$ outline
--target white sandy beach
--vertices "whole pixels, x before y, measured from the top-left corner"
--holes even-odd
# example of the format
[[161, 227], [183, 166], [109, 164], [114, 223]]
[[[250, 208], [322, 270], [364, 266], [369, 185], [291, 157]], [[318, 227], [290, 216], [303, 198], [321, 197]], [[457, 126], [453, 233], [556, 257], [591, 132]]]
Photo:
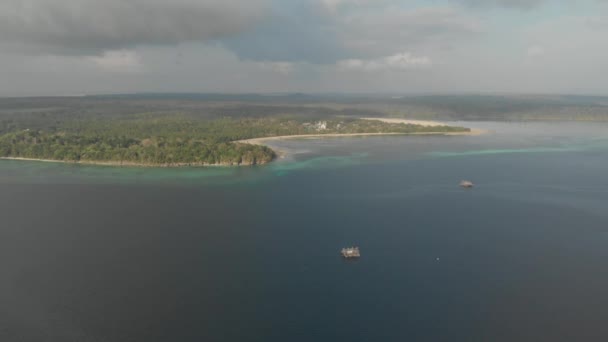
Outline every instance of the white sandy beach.
[[360, 119], [367, 120], [375, 120], [384, 122], [389, 123], [400, 123], [417, 125], [434, 127], [439, 126], [446, 126], [447, 124], [440, 122], [436, 121], [416, 120], [412, 119], [390, 118], [362, 118]]
[[[434, 127], [441, 126], [450, 126], [451, 124], [444, 122], [438, 121], [418, 120], [410, 119], [388, 118], [360, 118], [363, 120], [376, 120], [389, 123], [401, 123], [413, 125], [417, 125]], [[478, 135], [487, 134], [491, 132], [482, 129], [476, 128], [471, 128], [471, 132], [463, 132], [445, 133], [445, 135]]]
[[[389, 123], [400, 123], [418, 125], [433, 127], [442, 126], [447, 126], [451, 124], [437, 121], [418, 120], [412, 119], [390, 118], [360, 118], [366, 120], [375, 120], [384, 122]], [[473, 136], [485, 134], [489, 133], [488, 131], [480, 129], [474, 128], [470, 128], [470, 132], [450, 133], [445, 133], [445, 135], [466, 135]]]
[[[235, 141], [239, 143], [246, 143], [258, 145], [264, 145], [268, 142], [272, 141], [290, 139], [309, 139], [328, 138], [351, 137], [378, 136], [401, 135], [436, 135], [459, 136], [472, 136], [486, 133], [485, 131], [478, 129], [471, 129], [471, 132], [426, 132], [404, 133], [345, 133], [315, 134], [293, 135], [266, 137], [257, 138]], [[447, 126], [448, 124], [440, 122], [392, 118], [361, 118], [365, 120], [376, 120], [389, 123], [402, 123], [436, 127], [439, 126]]]
[[313, 134], [295, 135], [277, 136], [256, 138], [236, 141], [234, 142], [241, 143], [245, 143], [257, 145], [264, 145], [268, 142], [272, 141], [292, 139], [307, 139], [330, 138], [346, 137], [367, 136], [372, 136], [395, 135], [406, 135], [409, 133], [346, 133], [342, 134], [336, 133], [332, 133], [330, 134]]
[[[476, 136], [488, 133], [487, 131], [479, 129], [471, 128], [469, 132], [428, 132], [406, 133], [346, 133], [342, 134], [338, 133], [324, 134], [287, 135], [283, 136], [264, 137], [234, 141], [237, 143], [242, 143], [258, 145], [263, 145], [271, 147], [277, 154], [280, 158], [284, 158], [289, 154], [287, 150], [273, 146], [269, 146], [269, 142], [282, 140], [295, 139], [322, 139], [331, 138], [354, 137], [379, 136], [404, 135], [433, 135], [456, 136]], [[401, 123], [418, 125], [435, 127], [440, 126], [446, 126], [450, 124], [435, 121], [431, 121], [391, 118], [361, 118], [365, 120], [376, 120], [389, 123]]]

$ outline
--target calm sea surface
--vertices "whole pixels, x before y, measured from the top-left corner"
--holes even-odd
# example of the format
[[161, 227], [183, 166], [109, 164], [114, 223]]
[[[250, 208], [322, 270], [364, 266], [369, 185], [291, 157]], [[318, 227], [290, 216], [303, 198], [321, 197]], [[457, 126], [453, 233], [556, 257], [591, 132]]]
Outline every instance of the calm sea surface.
[[[0, 161], [0, 342], [27, 341], [143, 341], [608, 341], [608, 124], [566, 123], [467, 123], [494, 133], [476, 137], [374, 137], [274, 142], [276, 147], [291, 151], [288, 157], [268, 166], [251, 168], [165, 169], [112, 168], [11, 161]], [[340, 259], [339, 249], [352, 245], [361, 246], [362, 259], [350, 263]], [[470, 192], [457, 187], [461, 179], [470, 179], [478, 185]]]

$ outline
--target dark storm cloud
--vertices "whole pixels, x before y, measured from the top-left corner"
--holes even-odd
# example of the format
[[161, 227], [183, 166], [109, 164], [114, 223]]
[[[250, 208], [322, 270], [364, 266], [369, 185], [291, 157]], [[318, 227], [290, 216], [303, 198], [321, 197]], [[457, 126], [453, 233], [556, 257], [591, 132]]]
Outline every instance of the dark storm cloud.
[[477, 7], [485, 7], [483, 8], [496, 7], [512, 8], [523, 9], [530, 9], [536, 7], [546, 0], [453, 0], [454, 2], [458, 2], [463, 3], [470, 6]]
[[203, 41], [228, 37], [248, 29], [266, 14], [268, 0], [74, 0], [1, 0], [0, 5], [0, 42], [21, 46], [32, 50], [51, 51], [55, 53], [76, 54], [88, 54], [110, 49], [115, 49], [147, 44], [154, 45], [165, 45], [193, 41]]

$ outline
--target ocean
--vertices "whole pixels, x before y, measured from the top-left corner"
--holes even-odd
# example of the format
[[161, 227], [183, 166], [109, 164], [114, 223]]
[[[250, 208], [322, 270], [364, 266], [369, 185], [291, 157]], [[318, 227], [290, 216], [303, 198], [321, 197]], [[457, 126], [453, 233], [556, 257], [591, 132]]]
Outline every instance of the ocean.
[[[271, 142], [276, 147], [288, 151], [288, 156], [267, 166], [234, 168], [188, 168], [178, 169], [124, 168], [0, 160], [0, 341], [89, 341], [102, 342], [143, 341], [607, 341], [608, 337], [608, 123], [511, 123], [475, 122], [458, 124], [490, 131], [483, 136], [394, 136], [288, 140]], [[359, 260], [342, 260], [340, 248], [359, 245], [362, 255]], [[463, 178], [476, 183], [470, 191], [457, 186]]]

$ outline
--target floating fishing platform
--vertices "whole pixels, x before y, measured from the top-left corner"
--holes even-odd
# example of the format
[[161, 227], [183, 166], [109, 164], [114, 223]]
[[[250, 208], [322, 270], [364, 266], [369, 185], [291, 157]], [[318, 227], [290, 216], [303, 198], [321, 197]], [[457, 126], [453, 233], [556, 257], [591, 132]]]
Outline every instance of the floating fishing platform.
[[341, 251], [342, 256], [347, 259], [355, 258], [359, 258], [360, 256], [360, 254], [359, 247], [351, 247], [347, 248], [343, 248]]
[[460, 182], [460, 186], [463, 188], [473, 188], [474, 186], [474, 185], [471, 181], [463, 180]]

